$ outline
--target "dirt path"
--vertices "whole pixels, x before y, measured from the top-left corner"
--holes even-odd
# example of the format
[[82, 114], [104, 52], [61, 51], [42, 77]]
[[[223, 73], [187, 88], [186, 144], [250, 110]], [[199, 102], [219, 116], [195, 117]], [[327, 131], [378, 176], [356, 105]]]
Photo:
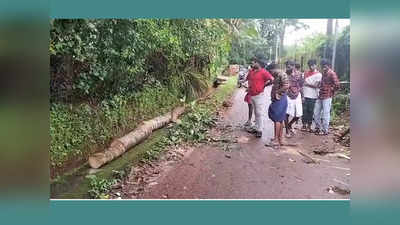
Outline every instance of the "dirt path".
[[[233, 106], [221, 114], [221, 119], [217, 127], [211, 130], [212, 137], [222, 140], [216, 142], [203, 144], [196, 147], [181, 147], [170, 152], [164, 160], [139, 171], [142, 175], [147, 176], [148, 181], [145, 186], [138, 189], [131, 176], [122, 187], [123, 198], [162, 199], [296, 199], [349, 199], [349, 194], [345, 193], [339, 194], [340, 189], [348, 189], [350, 177], [350, 160], [343, 158], [339, 158], [333, 154], [321, 155], [314, 154], [313, 150], [324, 148], [325, 151], [338, 152], [343, 148], [338, 144], [333, 142], [332, 137], [321, 137], [298, 131], [296, 136], [290, 140], [300, 145], [296, 147], [283, 147], [279, 150], [265, 147], [264, 143], [273, 135], [272, 130], [273, 124], [268, 118], [265, 109], [263, 138], [258, 139], [244, 130], [241, 125], [247, 120], [247, 106], [243, 99], [245, 93], [243, 89], [237, 89], [232, 98]], [[266, 110], [269, 103], [270, 86], [266, 91]], [[313, 158], [316, 162], [309, 162], [299, 151]], [[180, 160], [170, 160], [177, 155]]]

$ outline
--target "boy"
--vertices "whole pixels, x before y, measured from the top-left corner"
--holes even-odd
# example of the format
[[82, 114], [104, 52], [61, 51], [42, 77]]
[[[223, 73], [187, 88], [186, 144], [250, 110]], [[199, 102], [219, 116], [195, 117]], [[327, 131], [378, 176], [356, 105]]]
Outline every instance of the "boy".
[[268, 110], [268, 115], [270, 119], [274, 122], [274, 137], [270, 142], [265, 145], [272, 147], [285, 145], [282, 140], [283, 130], [283, 122], [286, 118], [287, 104], [287, 98], [286, 93], [289, 87], [288, 76], [280, 70], [278, 64], [273, 63], [268, 67], [274, 77], [273, 84], [271, 92], [271, 103]]
[[[299, 120], [303, 113], [302, 104], [302, 98], [300, 92], [303, 86], [304, 81], [302, 77], [300, 72], [295, 69], [295, 62], [290, 60], [286, 61], [286, 73], [288, 76], [289, 84], [289, 88], [287, 92], [288, 103], [287, 110], [287, 115], [285, 120], [286, 128], [286, 137], [290, 138], [294, 134], [293, 127], [292, 129], [293, 124]], [[289, 117], [292, 116], [292, 119], [289, 123]]]

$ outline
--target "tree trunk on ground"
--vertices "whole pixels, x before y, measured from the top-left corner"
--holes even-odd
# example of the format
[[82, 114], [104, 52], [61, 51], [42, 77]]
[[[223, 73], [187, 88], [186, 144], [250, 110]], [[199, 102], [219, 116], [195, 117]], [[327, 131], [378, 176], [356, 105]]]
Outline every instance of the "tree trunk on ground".
[[98, 168], [107, 163], [120, 156], [129, 149], [138, 144], [149, 136], [155, 130], [163, 127], [167, 124], [172, 121], [176, 121], [179, 116], [185, 111], [185, 107], [177, 107], [172, 111], [163, 115], [147, 121], [144, 121], [138, 128], [124, 136], [116, 140], [111, 143], [110, 147], [103, 152], [97, 153], [89, 157], [89, 165], [93, 168]]

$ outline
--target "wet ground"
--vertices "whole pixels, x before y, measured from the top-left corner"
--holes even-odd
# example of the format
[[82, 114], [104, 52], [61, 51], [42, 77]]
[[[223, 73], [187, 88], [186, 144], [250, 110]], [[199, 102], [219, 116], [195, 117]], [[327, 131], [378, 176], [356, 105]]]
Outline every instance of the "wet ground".
[[[295, 137], [286, 141], [299, 144], [294, 147], [285, 146], [278, 149], [263, 146], [273, 135], [273, 123], [267, 118], [267, 108], [270, 102], [270, 87], [265, 90], [264, 130], [262, 138], [257, 138], [245, 131], [241, 125], [247, 120], [247, 104], [243, 100], [245, 94], [244, 89], [237, 89], [231, 99], [233, 105], [226, 110], [220, 113], [220, 120], [217, 126], [210, 131], [212, 141], [195, 146], [180, 146], [170, 150], [160, 161], [152, 164], [133, 168], [130, 176], [119, 189], [114, 190], [114, 196], [121, 196], [123, 198], [160, 199], [345, 199], [349, 199], [350, 165], [350, 160], [334, 154], [348, 151], [349, 150], [334, 141], [332, 136], [323, 137], [308, 133], [302, 132], [298, 129]], [[313, 151], [320, 153], [322, 149], [324, 154], [317, 154]]]

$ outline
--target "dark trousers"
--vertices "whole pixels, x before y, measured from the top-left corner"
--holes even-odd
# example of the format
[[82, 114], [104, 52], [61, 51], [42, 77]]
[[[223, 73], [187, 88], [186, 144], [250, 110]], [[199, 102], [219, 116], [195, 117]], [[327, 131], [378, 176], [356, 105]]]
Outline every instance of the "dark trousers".
[[303, 103], [303, 110], [302, 123], [305, 124], [312, 124], [313, 118], [314, 110], [316, 99], [309, 98], [305, 98], [305, 100]]

